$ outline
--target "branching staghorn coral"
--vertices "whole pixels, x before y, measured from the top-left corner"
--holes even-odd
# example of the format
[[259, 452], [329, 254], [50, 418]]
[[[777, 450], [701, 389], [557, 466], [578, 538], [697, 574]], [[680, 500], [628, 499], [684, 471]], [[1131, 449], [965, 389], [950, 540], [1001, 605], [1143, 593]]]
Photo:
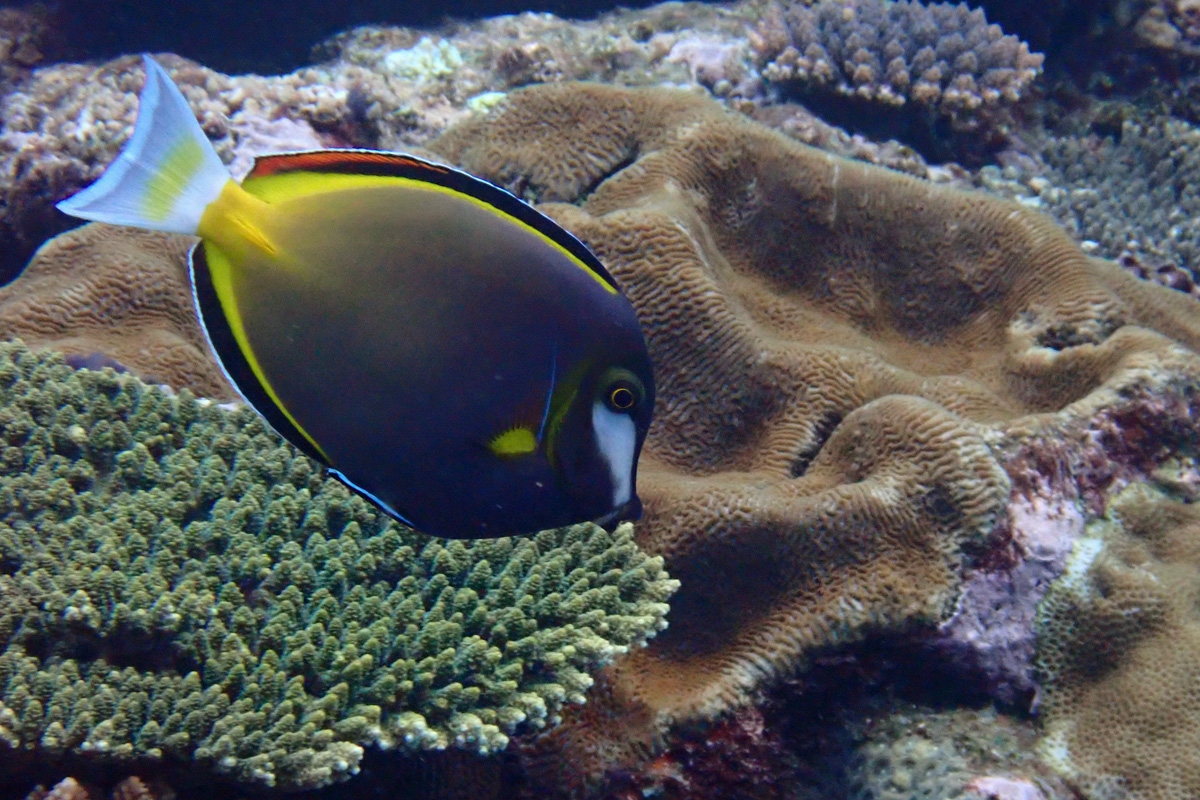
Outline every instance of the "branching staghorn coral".
[[590, 670], [664, 627], [665, 601], [678, 584], [633, 544], [630, 525], [611, 533], [584, 524], [527, 538], [447, 543], [405, 530], [322, 474], [244, 408], [229, 410], [182, 393], [177, 398], [113, 372], [74, 371], [57, 358], [39, 358], [19, 344], [3, 344], [0, 358], [0, 764], [6, 749], [90, 754], [100, 759], [189, 759], [243, 783], [292, 789], [319, 786], [354, 774], [365, 745], [414, 749], [457, 746], [485, 752], [505, 747], [508, 731], [554, 723], [563, 704], [583, 702]]
[[1004, 34], [998, 25], [989, 25], [982, 10], [944, 3], [925, 4], [903, 0], [822, 0], [810, 6], [799, 2], [788, 3], [769, 16], [757, 41], [764, 78], [816, 94], [833, 94], [894, 106], [912, 103], [950, 118], [958, 128], [973, 128], [989, 115], [1018, 101], [1023, 90], [1040, 72], [1043, 58], [1014, 36]]

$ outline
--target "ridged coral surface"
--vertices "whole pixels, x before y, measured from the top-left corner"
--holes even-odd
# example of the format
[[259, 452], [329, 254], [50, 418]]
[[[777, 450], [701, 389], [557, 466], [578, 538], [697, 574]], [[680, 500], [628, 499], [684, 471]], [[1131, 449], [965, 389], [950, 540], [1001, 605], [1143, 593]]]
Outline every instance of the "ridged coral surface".
[[1142, 800], [1188, 800], [1200, 796], [1200, 725], [1200, 693], [1196, 690], [1200, 653], [1200, 511], [1137, 485], [1119, 495], [1110, 507], [1108, 518], [1093, 525], [1078, 545], [1066, 572], [1053, 586], [1039, 610], [1039, 661], [1045, 690], [1040, 712], [1047, 730], [1041, 753], [1092, 800], [1127, 797]]
[[364, 747], [499, 749], [522, 723], [536, 728], [555, 721], [564, 703], [581, 703], [593, 668], [660, 629], [674, 582], [634, 545], [629, 525], [611, 534], [588, 524], [518, 539], [444, 543], [401, 528], [298, 456], [246, 408], [229, 410], [182, 393], [178, 398], [111, 372], [75, 371], [60, 360], [37, 358], [21, 345], [3, 344], [0, 353], [0, 764], [9, 748], [41, 754], [84, 753], [101, 760], [188, 759], [246, 784], [296, 789], [322, 785], [355, 773]]
[[1195, 381], [1200, 360], [1167, 337], [1200, 344], [1194, 300], [1129, 278], [1111, 264], [1090, 261], [1048, 218], [1014, 204], [951, 190], [805, 148], [683, 93], [576, 85], [518, 91], [488, 119], [458, 127], [430, 146], [453, 161], [535, 200], [595, 249], [637, 306], [657, 371], [660, 401], [638, 474], [647, 515], [637, 531], [641, 545], [664, 556], [683, 587], [672, 603], [671, 628], [649, 647], [614, 664], [600, 697], [546, 739], [547, 763], [587, 764], [599, 770], [645, 753], [663, 723], [714, 716], [821, 651], [877, 632], [935, 625], [953, 613], [963, 570], [987, 548], [1009, 501], [1010, 482], [1000, 460], [1028, 437], [1083, 437], [1078, 427], [1104, 408], [1121, 407], [1135, 387], [1158, 392], [1170, 381]]
[[196, 316], [189, 280], [186, 257], [195, 239], [183, 236], [118, 228], [97, 223], [68, 231], [39, 250], [17, 283], [0, 288], [0, 339], [20, 338], [36, 351], [63, 352], [72, 363], [132, 369], [148, 382], [188, 388], [204, 397], [226, 400], [237, 396], [213, 358]]

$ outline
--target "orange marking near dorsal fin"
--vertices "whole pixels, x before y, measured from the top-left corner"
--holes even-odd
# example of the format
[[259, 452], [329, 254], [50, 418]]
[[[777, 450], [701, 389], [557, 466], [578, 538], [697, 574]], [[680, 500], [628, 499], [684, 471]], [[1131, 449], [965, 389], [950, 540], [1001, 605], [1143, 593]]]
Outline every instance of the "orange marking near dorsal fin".
[[414, 172], [425, 172], [443, 174], [451, 170], [445, 167], [403, 154], [364, 150], [322, 150], [306, 152], [277, 154], [257, 157], [253, 168], [244, 180], [297, 171], [387, 174], [395, 174], [415, 178]]

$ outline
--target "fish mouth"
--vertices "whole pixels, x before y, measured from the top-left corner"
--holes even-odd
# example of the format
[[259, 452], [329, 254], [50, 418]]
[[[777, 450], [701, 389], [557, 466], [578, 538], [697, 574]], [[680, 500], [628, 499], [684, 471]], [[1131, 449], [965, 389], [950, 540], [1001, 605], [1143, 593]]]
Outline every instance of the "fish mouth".
[[639, 497], [634, 495], [631, 499], [603, 516], [592, 521], [610, 533], [621, 523], [627, 521], [635, 521], [642, 516], [643, 507]]

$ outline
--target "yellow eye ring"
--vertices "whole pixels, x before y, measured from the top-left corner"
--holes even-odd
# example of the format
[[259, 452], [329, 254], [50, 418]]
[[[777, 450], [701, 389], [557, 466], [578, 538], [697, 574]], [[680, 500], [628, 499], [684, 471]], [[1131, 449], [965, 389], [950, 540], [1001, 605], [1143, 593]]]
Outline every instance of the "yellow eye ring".
[[637, 400], [635, 393], [629, 388], [625, 386], [617, 386], [611, 390], [608, 400], [611, 408], [618, 411], [628, 411], [633, 408]]

